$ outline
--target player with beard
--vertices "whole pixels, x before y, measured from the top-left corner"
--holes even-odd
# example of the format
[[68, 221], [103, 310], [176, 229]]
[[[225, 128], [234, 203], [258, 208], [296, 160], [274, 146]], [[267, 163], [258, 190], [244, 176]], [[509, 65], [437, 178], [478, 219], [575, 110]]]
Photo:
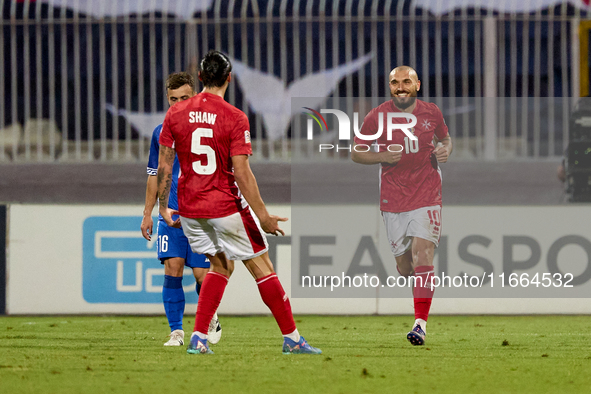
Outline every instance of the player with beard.
[[[433, 274], [433, 263], [434, 251], [439, 242], [441, 227], [441, 172], [437, 163], [445, 163], [452, 151], [452, 143], [442, 113], [436, 105], [416, 98], [421, 85], [415, 70], [408, 66], [399, 66], [389, 73], [389, 84], [392, 99], [373, 109], [365, 118], [360, 132], [364, 135], [373, 135], [387, 123], [387, 114], [399, 112], [414, 114], [418, 122], [411, 130], [418, 139], [412, 140], [401, 130], [394, 130], [389, 141], [385, 131], [374, 142], [355, 137], [355, 145], [378, 143], [378, 152], [366, 151], [360, 147], [358, 152], [353, 148], [352, 161], [362, 164], [380, 164], [381, 179], [380, 186], [380, 208], [393, 254], [396, 260], [398, 272], [405, 277], [416, 276], [415, 286], [413, 290], [415, 321], [413, 328], [406, 336], [412, 345], [424, 345], [427, 321], [434, 291], [430, 285]], [[405, 118], [394, 118], [395, 123]]]

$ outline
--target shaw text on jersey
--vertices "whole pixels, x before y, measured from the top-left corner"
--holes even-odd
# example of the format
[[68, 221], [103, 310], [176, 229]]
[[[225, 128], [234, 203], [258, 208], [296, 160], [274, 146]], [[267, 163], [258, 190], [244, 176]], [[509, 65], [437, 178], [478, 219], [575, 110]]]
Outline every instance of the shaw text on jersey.
[[189, 114], [189, 122], [192, 123], [206, 123], [212, 125], [214, 125], [217, 117], [217, 114], [207, 113], [209, 112], [194, 111], [190, 111]]

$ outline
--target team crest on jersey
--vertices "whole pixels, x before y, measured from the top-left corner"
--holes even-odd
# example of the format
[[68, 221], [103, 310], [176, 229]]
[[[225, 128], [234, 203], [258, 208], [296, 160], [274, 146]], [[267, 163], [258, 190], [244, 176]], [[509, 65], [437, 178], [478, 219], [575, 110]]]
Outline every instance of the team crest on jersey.
[[245, 143], [251, 143], [251, 141], [250, 132], [247, 130], [244, 131]]
[[[422, 126], [426, 131], [430, 131], [430, 130], [432, 126], [430, 121], [426, 119], [424, 120], [423, 121]], [[414, 132], [413, 133], [414, 135]]]

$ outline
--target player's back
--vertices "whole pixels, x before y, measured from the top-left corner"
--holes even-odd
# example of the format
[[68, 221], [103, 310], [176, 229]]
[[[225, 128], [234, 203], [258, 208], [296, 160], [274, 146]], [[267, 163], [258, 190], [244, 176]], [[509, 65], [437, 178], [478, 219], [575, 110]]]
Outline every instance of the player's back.
[[228, 216], [242, 209], [246, 206], [240, 195], [234, 179], [231, 156], [252, 153], [248, 120], [243, 112], [226, 102], [222, 97], [208, 93], [201, 93], [170, 108], [164, 122], [160, 140], [161, 144], [175, 148], [180, 163], [181, 171], [178, 187], [179, 211], [182, 216], [194, 218], [211, 218]]

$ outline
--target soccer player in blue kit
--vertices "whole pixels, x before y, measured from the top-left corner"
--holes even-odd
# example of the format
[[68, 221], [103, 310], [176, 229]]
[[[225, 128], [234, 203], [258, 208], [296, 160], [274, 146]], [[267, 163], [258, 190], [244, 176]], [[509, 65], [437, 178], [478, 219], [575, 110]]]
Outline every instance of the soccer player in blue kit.
[[[185, 296], [182, 284], [183, 271], [185, 266], [191, 268], [196, 280], [196, 290], [199, 295], [201, 284], [210, 267], [208, 259], [203, 255], [193, 253], [182, 228], [169, 227], [159, 214], [157, 232], [158, 236], [157, 243], [158, 257], [165, 268], [165, 274], [162, 294], [165, 312], [171, 329], [170, 339], [163, 346], [182, 346], [184, 342], [184, 332], [182, 326], [182, 322], [185, 306]], [[162, 125], [158, 125], [155, 129], [152, 136], [147, 171], [148, 177], [146, 189], [145, 205], [141, 227], [142, 234], [146, 240], [151, 240], [153, 228], [152, 212], [157, 200], [157, 176], [159, 148], [159, 141]], [[167, 97], [170, 107], [195, 95], [194, 86], [194, 79], [191, 74], [183, 72], [170, 74], [166, 82]], [[169, 209], [176, 211], [178, 207], [177, 194], [177, 185], [180, 169], [178, 158], [174, 157], [173, 176], [168, 205]], [[215, 344], [220, 340], [222, 331], [216, 314], [210, 324], [208, 334], [209, 342]]]

